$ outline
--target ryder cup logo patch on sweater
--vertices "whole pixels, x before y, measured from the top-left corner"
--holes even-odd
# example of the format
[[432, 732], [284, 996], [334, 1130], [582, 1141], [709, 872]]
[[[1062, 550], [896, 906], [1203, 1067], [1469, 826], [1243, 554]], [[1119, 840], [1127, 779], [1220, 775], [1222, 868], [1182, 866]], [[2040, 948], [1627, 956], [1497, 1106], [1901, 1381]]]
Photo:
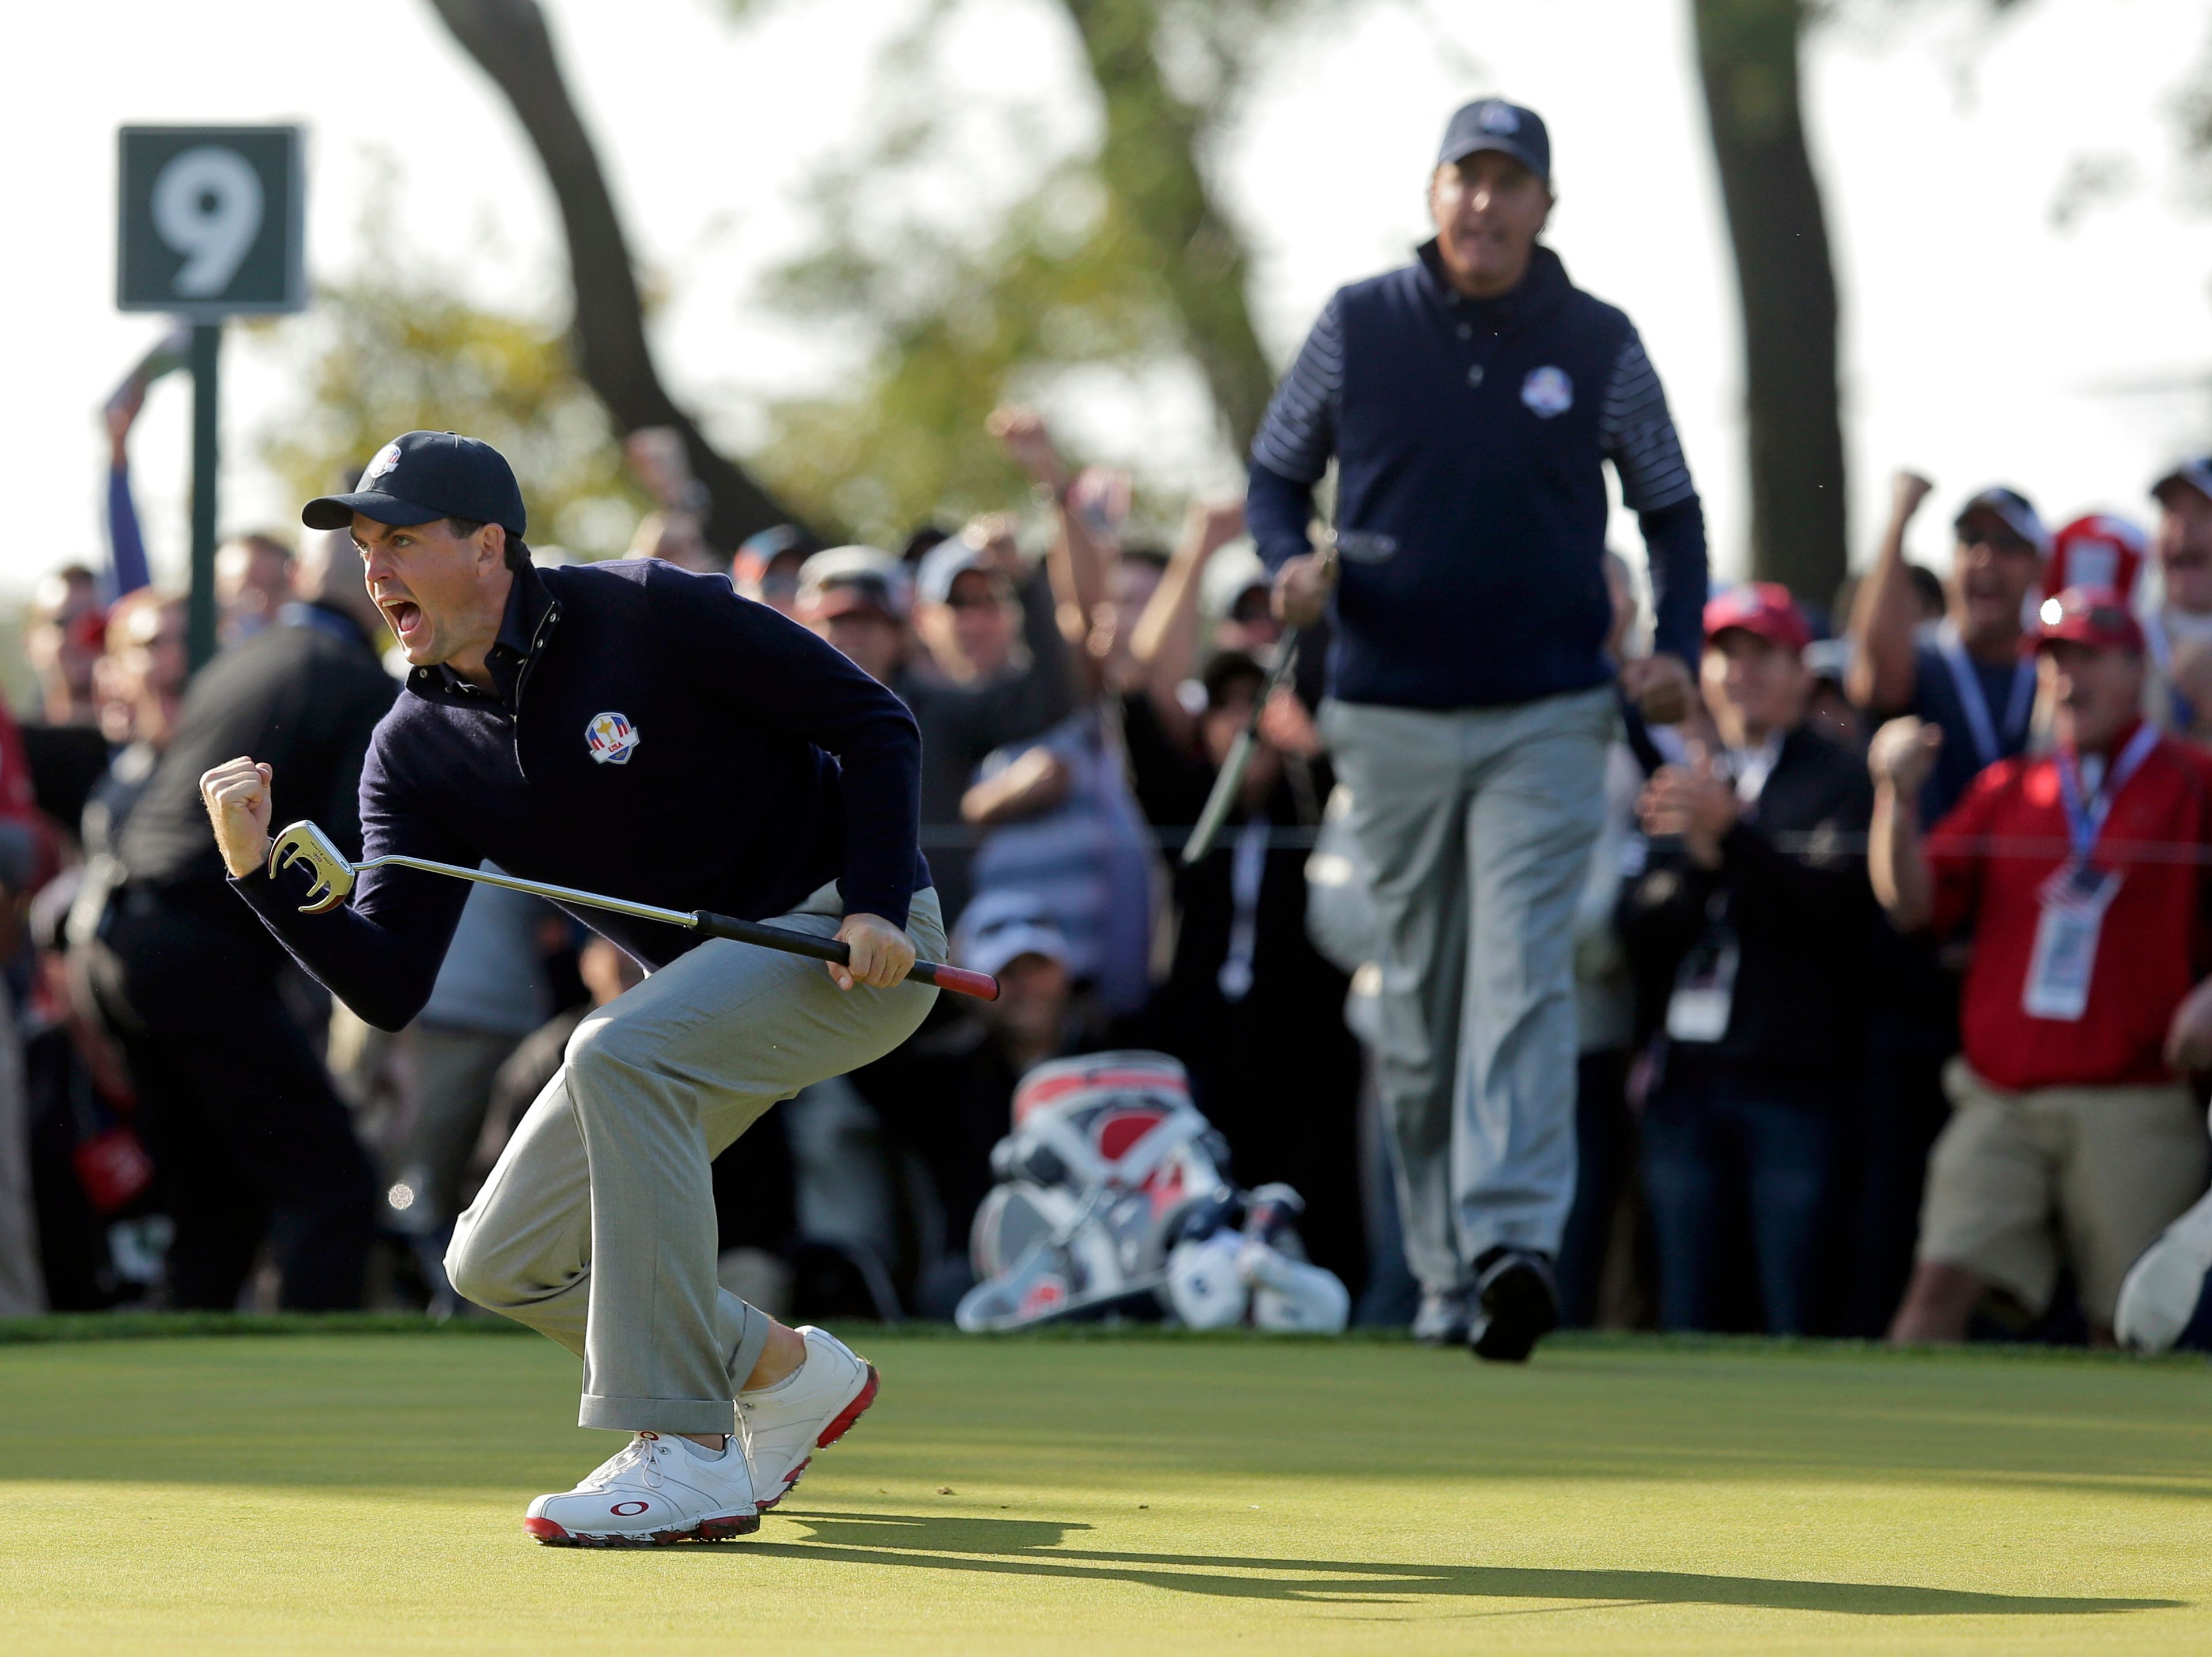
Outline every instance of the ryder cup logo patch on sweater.
[[625, 765], [641, 740], [640, 733], [626, 715], [617, 711], [606, 711], [594, 716], [587, 726], [586, 746], [595, 763]]
[[1533, 369], [1526, 375], [1521, 392], [1521, 400], [1540, 418], [1549, 418], [1568, 411], [1573, 401], [1571, 380], [1565, 371], [1555, 366], [1546, 365]]

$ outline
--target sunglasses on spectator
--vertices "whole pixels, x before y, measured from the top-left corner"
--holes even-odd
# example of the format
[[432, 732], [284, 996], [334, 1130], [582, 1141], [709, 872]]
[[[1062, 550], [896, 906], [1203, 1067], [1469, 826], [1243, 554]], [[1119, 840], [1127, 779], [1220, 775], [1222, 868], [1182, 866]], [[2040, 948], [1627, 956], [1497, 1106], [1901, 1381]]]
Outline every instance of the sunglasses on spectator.
[[2033, 543], [2008, 528], [1986, 528], [1977, 531], [1962, 531], [1960, 539], [1965, 546], [1986, 545], [1996, 552], [2014, 555], [2034, 552], [2036, 549]]

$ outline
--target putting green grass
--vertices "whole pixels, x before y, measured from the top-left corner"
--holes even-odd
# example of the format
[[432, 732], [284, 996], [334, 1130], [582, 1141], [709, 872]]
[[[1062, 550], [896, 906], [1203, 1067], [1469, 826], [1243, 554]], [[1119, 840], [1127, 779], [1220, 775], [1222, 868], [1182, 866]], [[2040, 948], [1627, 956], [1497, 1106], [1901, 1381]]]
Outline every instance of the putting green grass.
[[1516, 1370], [1394, 1343], [1135, 1337], [990, 1341], [879, 1333], [861, 1343], [884, 1372], [881, 1402], [750, 1541], [649, 1551], [548, 1550], [527, 1542], [518, 1522], [532, 1495], [568, 1485], [614, 1442], [573, 1426], [577, 1367], [548, 1343], [521, 1335], [351, 1332], [0, 1345], [0, 1657], [117, 1651], [733, 1653], [1324, 1653], [2212, 1650], [2212, 1370], [2075, 1355], [1899, 1355], [1841, 1348], [1560, 1340]]

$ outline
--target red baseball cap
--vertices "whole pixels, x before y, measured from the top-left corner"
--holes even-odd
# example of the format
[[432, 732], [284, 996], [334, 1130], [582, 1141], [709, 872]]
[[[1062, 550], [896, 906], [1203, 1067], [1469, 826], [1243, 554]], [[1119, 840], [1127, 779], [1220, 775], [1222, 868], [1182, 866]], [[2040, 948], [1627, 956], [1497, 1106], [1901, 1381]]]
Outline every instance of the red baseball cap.
[[2039, 610], [2034, 643], [2039, 649], [2051, 642], [2066, 641], [2100, 649], [2121, 649], [2141, 655], [2147, 644], [2142, 627], [2119, 594], [2112, 589], [2077, 586], [2044, 601]]
[[1755, 582], [1732, 588], [1710, 600], [1704, 612], [1704, 636], [1709, 643], [1723, 631], [1734, 629], [1747, 631], [1795, 655], [1801, 655], [1811, 641], [1810, 629], [1788, 589], [1778, 582]]
[[2107, 589], [2126, 599], [2131, 597], [2148, 547], [2144, 533], [2130, 521], [2113, 515], [2099, 513], [2079, 517], [2055, 533], [2042, 584], [2045, 595], [2055, 597], [2073, 588]]

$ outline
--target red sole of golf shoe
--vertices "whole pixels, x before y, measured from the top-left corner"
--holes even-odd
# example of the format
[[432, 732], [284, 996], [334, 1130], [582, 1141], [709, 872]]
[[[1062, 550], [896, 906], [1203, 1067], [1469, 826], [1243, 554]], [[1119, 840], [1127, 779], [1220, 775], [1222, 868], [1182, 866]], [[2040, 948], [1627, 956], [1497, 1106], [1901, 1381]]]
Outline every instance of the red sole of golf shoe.
[[689, 1541], [716, 1543], [750, 1534], [760, 1529], [757, 1514], [710, 1520], [689, 1529], [640, 1533], [605, 1533], [572, 1532], [550, 1519], [532, 1517], [524, 1520], [525, 1531], [542, 1545], [596, 1548], [665, 1546]]
[[[832, 1447], [848, 1432], [875, 1400], [880, 1387], [879, 1375], [873, 1364], [866, 1364], [867, 1380], [851, 1402], [832, 1419], [816, 1439], [817, 1450]], [[771, 1509], [788, 1494], [811, 1463], [811, 1455], [795, 1466], [786, 1477], [782, 1490], [767, 1499], [756, 1498], [757, 1507], [763, 1512]]]

